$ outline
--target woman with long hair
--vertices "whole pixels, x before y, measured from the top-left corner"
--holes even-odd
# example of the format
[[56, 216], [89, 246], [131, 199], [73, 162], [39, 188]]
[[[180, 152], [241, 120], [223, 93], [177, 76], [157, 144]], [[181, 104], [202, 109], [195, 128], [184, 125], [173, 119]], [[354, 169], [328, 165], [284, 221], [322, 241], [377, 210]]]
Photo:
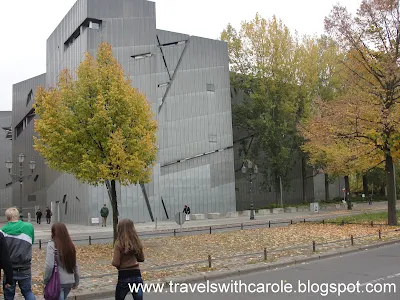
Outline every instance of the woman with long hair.
[[116, 287], [115, 296], [115, 300], [124, 300], [131, 287], [134, 286], [132, 289], [132, 295], [134, 300], [143, 300], [143, 293], [142, 286], [143, 282], [139, 266], [139, 262], [144, 262], [144, 257], [143, 246], [135, 229], [133, 221], [126, 219], [122, 219], [118, 222], [117, 229], [117, 238], [115, 242], [112, 265], [118, 269], [118, 282]]
[[64, 223], [53, 223], [51, 230], [52, 241], [49, 242], [47, 246], [46, 261], [44, 276], [44, 284], [47, 284], [51, 277], [54, 265], [54, 255], [56, 249], [57, 251], [57, 262], [60, 279], [61, 290], [60, 293], [59, 300], [63, 300], [66, 299], [71, 289], [76, 288], [79, 284], [79, 276], [76, 258], [76, 250]]

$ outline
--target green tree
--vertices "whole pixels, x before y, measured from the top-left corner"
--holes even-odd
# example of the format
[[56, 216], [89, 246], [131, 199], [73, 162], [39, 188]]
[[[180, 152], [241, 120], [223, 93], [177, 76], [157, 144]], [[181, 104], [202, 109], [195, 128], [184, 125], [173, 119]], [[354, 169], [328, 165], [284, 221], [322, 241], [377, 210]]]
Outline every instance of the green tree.
[[116, 184], [117, 180], [122, 185], [145, 183], [151, 181], [152, 167], [156, 159], [157, 150], [156, 141], [157, 123], [152, 118], [151, 108], [144, 95], [132, 87], [130, 80], [125, 78], [122, 67], [113, 56], [111, 46], [105, 42], [99, 45], [96, 60], [87, 53], [84, 60], [77, 69], [76, 79], [66, 70], [61, 72], [57, 86], [49, 89], [39, 88], [36, 97], [35, 110], [39, 118], [35, 123], [35, 130], [39, 136], [34, 140], [35, 148], [45, 159], [50, 168], [72, 174], [79, 180], [92, 185], [105, 184], [108, 188], [113, 214], [114, 242], [116, 237], [116, 228], [118, 221], [118, 212], [116, 192]]
[[249, 97], [244, 103], [233, 107], [233, 125], [244, 130], [252, 138], [252, 142], [243, 142], [245, 156], [250, 156], [262, 165], [262, 170], [270, 170], [264, 173], [265, 181], [279, 191], [279, 178], [282, 178], [284, 186], [288, 187], [289, 181], [287, 175], [292, 168], [295, 160], [301, 159], [303, 168], [303, 201], [305, 201], [306, 165], [307, 156], [299, 150], [303, 139], [297, 128], [298, 124], [310, 116], [311, 109], [318, 98], [331, 99], [339, 92], [339, 81], [337, 74], [335, 58], [339, 51], [335, 44], [327, 37], [316, 38], [312, 37], [305, 37], [300, 41], [296, 36], [292, 35], [287, 27], [275, 17], [270, 20], [264, 19], [257, 14], [253, 21], [243, 22], [239, 32], [229, 24], [221, 34], [221, 39], [227, 42], [231, 69], [231, 83], [234, 88], [243, 90]]

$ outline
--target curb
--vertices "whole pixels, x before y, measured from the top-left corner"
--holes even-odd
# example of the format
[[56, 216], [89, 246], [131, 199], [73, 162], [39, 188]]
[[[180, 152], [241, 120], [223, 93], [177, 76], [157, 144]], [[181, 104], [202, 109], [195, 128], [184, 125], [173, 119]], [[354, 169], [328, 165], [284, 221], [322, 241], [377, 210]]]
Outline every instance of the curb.
[[[149, 281], [149, 283], [159, 284], [161, 283], [168, 284], [169, 282], [180, 283], [196, 283], [229, 278], [231, 277], [269, 270], [278, 269], [295, 266], [299, 264], [307, 263], [341, 256], [360, 252], [362, 251], [375, 249], [400, 243], [400, 240], [394, 240], [385, 242], [368, 245], [355, 248], [356, 249], [342, 250], [337, 252], [322, 254], [304, 258], [290, 260], [285, 262], [271, 263], [265, 263], [261, 265], [251, 267], [240, 270], [233, 270], [217, 272], [201, 275], [197, 275], [186, 277], [168, 278], [158, 281]], [[101, 292], [97, 292], [89, 294], [81, 294], [73, 296], [71, 294], [70, 298], [75, 300], [98, 299], [101, 297], [114, 297], [115, 289]]]

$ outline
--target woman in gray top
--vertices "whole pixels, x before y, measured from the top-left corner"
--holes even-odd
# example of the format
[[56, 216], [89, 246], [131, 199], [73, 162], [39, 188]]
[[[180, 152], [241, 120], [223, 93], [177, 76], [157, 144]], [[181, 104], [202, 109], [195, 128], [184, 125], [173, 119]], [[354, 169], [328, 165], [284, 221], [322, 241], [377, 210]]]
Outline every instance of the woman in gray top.
[[51, 230], [52, 236], [52, 241], [49, 242], [47, 246], [46, 261], [44, 276], [44, 284], [47, 284], [51, 277], [54, 265], [54, 250], [57, 249], [58, 255], [57, 261], [60, 278], [61, 289], [60, 293], [59, 300], [63, 300], [67, 298], [67, 296], [72, 288], [76, 288], [79, 284], [79, 276], [76, 258], [76, 251], [65, 224], [61, 223], [54, 223]]

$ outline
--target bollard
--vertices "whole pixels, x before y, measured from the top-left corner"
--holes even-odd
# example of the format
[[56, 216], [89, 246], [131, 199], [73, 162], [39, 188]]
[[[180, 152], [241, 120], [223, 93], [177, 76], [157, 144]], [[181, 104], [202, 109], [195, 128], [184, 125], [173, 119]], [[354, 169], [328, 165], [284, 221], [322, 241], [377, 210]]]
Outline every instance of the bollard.
[[211, 226], [210, 225], [209, 232], [211, 235], [212, 230]]
[[372, 220], [371, 223], [371, 227], [375, 226], [374, 225]]
[[322, 224], [325, 224], [324, 219], [322, 220]]
[[241, 223], [241, 230], [243, 230], [243, 223]]
[[212, 256], [208, 255], [208, 260], [209, 268], [213, 267], [212, 266], [212, 262], [211, 257]]
[[89, 245], [93, 244], [91, 242], [91, 236], [89, 236]]
[[306, 223], [306, 219], [304, 219], [304, 223]]
[[271, 226], [271, 221], [269, 221], [268, 223], [269, 225], [269, 229]]
[[344, 220], [342, 220], [341, 226], [344, 226]]
[[176, 229], [174, 229], [174, 238], [176, 235]]
[[313, 243], [313, 252], [316, 252], [316, 244], [314, 240]]
[[292, 219], [290, 223], [292, 226], [293, 222]]
[[378, 234], [379, 232], [379, 239], [381, 239], [381, 231], [380, 228]]
[[41, 239], [39, 239], [39, 249], [43, 248], [42, 247]]
[[265, 247], [264, 249], [264, 261], [268, 260], [267, 259], [267, 251]]
[[352, 234], [351, 237], [351, 245], [354, 246], [354, 239]]

